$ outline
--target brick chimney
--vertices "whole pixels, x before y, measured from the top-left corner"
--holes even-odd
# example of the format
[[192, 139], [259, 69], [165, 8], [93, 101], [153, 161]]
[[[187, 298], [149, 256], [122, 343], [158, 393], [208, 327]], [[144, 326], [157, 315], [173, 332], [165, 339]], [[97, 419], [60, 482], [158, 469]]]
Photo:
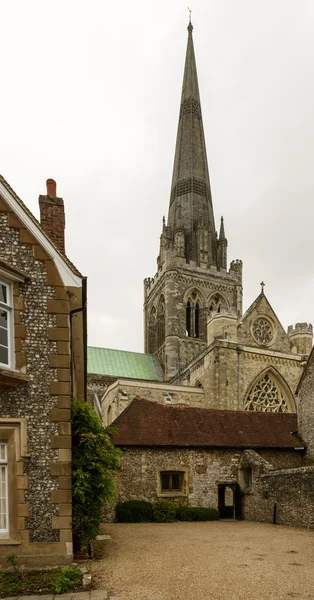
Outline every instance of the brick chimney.
[[47, 179], [46, 183], [47, 187], [47, 195], [39, 195], [40, 221], [42, 227], [46, 233], [62, 253], [65, 254], [65, 224], [64, 203], [62, 198], [57, 197], [56, 182], [52, 179]]

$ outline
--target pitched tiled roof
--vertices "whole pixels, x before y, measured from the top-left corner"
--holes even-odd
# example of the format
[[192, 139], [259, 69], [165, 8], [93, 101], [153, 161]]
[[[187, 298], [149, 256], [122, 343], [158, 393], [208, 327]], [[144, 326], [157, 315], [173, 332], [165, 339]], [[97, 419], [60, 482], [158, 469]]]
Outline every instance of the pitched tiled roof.
[[114, 443], [118, 446], [150, 446], [183, 447], [226, 447], [249, 448], [279, 448], [292, 449], [303, 445], [296, 435], [290, 435], [297, 430], [297, 419], [296, 414], [284, 414], [248, 411], [234, 411], [166, 405], [153, 401], [136, 397], [114, 422], [117, 432], [114, 437]]
[[24, 203], [15, 192], [4, 178], [4, 177], [0, 175], [0, 181], [11, 195], [17, 202], [28, 216], [38, 228], [44, 236], [48, 239], [50, 243], [62, 258], [72, 271], [74, 273], [79, 276], [81, 276], [81, 274], [72, 262], [68, 258], [67, 256], [63, 254], [60, 250], [54, 243], [42, 227], [40, 223]]
[[163, 372], [158, 359], [155, 355], [125, 351], [94, 347], [88, 347], [87, 357], [87, 367], [88, 373], [114, 376], [118, 377], [140, 379], [155, 381], [164, 381]]

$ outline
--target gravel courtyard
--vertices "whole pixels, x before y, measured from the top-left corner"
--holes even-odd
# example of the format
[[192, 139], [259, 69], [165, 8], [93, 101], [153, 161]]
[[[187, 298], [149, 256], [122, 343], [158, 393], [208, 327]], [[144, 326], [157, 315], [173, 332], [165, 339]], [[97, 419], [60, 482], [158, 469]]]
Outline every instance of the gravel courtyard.
[[95, 587], [108, 589], [110, 597], [116, 597], [120, 600], [225, 600], [314, 599], [314, 531], [255, 523], [234, 521], [227, 522], [153, 524], [104, 524], [102, 533], [110, 535], [112, 539], [97, 543], [95, 549], [97, 558], [92, 564]]

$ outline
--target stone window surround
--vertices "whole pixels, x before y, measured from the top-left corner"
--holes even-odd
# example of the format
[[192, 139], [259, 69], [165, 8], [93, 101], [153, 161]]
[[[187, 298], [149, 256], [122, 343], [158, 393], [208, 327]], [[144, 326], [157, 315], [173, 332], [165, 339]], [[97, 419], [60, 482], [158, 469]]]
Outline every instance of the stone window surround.
[[[0, 418], [0, 440], [8, 442], [8, 493], [9, 515], [9, 534], [0, 535], [0, 545], [18, 545], [22, 542], [19, 540], [18, 527], [17, 492], [27, 488], [27, 479], [23, 475], [19, 477], [18, 472], [18, 464], [23, 465], [23, 459], [28, 457], [27, 446], [27, 418]], [[19, 482], [19, 478], [24, 480]]]
[[[239, 470], [239, 477], [238, 475], [239, 483], [240, 487], [243, 494], [247, 494], [252, 493], [253, 483], [253, 468], [251, 467], [241, 467]], [[246, 480], [245, 473], [248, 475], [248, 476]], [[249, 483], [249, 485], [246, 484]]]
[[0, 478], [1, 489], [0, 490], [1, 507], [0, 520], [0, 535], [8, 534], [8, 520], [9, 522], [8, 513], [8, 446], [6, 441], [4, 442], [0, 440], [0, 449], [4, 450], [4, 456], [1, 450], [0, 455], [0, 469], [2, 474]]
[[[157, 489], [156, 494], [158, 498], [168, 498], [183, 497], [187, 497], [189, 492], [188, 469], [180, 467], [175, 465], [173, 466], [168, 466], [157, 470]], [[162, 486], [161, 482], [162, 474], [166, 472], [173, 473], [173, 472], [182, 474], [182, 486], [181, 491], [162, 491]]]

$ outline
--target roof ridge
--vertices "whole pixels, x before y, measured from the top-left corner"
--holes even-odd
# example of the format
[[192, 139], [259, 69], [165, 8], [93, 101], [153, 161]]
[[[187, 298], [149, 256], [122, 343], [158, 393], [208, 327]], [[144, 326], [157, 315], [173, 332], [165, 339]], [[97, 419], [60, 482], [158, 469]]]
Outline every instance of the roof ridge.
[[10, 185], [0, 173], [0, 183], [2, 183], [7, 190], [19, 204], [29, 217], [34, 223], [61, 257], [75, 274], [82, 277], [81, 273], [65, 254], [63, 254], [60, 250], [45, 231], [40, 223], [27, 206], [16, 193]]
[[134, 351], [120, 349], [114, 348], [108, 348], [96, 346], [92, 346], [88, 345], [88, 349], [92, 349], [90, 348], [101, 350], [107, 350], [111, 351], [127, 353], [134, 354], [138, 354], [144, 356], [148, 356], [152, 357], [157, 358], [156, 355], [149, 353]]

